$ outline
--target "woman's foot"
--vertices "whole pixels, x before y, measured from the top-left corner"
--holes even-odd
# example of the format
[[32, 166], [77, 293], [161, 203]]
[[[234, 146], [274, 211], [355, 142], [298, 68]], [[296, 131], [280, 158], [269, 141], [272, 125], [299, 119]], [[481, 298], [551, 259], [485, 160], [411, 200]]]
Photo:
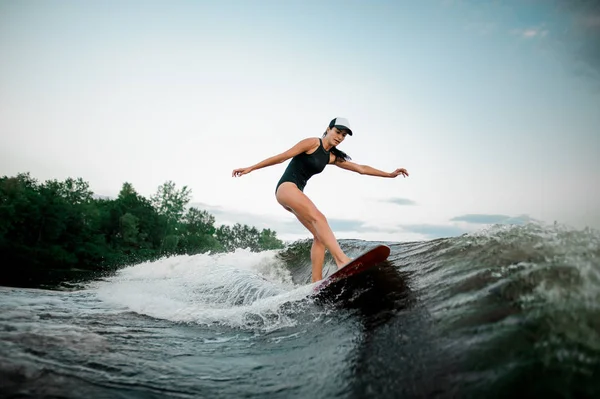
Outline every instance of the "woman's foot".
[[[336, 262], [338, 270], [340, 269], [351, 261], [352, 259], [345, 255], [339, 259], [336, 259]], [[340, 260], [342, 261], [339, 261]]]

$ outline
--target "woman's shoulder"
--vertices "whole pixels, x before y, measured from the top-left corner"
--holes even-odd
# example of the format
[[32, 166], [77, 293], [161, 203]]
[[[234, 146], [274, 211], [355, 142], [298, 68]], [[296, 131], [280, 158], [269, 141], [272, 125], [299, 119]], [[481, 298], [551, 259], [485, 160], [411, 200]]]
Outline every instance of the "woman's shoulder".
[[321, 139], [318, 137], [308, 137], [304, 139], [303, 139], [298, 143], [301, 144], [305, 147], [311, 149], [309, 148], [317, 147], [322, 144], [321, 143]]
[[297, 146], [301, 149], [302, 153], [309, 154], [310, 154], [315, 151], [322, 145], [319, 137], [308, 137], [304, 139], [303, 139], [298, 142]]
[[309, 144], [320, 143], [320, 138], [318, 137], [307, 137], [305, 138], [300, 140], [299, 143], [304, 143]]

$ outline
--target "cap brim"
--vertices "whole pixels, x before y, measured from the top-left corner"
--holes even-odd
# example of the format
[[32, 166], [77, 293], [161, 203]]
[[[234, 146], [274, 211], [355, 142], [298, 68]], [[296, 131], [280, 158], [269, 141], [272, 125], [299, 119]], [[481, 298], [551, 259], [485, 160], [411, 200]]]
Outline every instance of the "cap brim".
[[350, 136], [351, 134], [352, 136], [352, 131], [348, 127], [341, 125], [334, 125], [333, 127], [337, 128], [339, 130], [346, 130]]

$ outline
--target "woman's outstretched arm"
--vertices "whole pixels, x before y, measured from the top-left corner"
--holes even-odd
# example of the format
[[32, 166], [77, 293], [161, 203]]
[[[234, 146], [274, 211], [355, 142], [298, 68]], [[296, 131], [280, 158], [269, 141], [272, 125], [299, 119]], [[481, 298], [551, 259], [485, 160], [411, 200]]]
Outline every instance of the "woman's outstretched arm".
[[367, 165], [360, 165], [350, 161], [336, 161], [335, 165], [341, 168], [359, 173], [360, 174], [382, 177], [390, 178], [394, 178], [400, 175], [404, 177], [410, 176], [405, 168], [399, 168], [392, 172], [386, 172], [379, 170]]
[[284, 152], [266, 159], [252, 166], [244, 168], [235, 169], [232, 174], [232, 177], [238, 177], [256, 170], [266, 167], [281, 163], [301, 153], [309, 150], [316, 145], [317, 138], [309, 138], [302, 140], [288, 150]]

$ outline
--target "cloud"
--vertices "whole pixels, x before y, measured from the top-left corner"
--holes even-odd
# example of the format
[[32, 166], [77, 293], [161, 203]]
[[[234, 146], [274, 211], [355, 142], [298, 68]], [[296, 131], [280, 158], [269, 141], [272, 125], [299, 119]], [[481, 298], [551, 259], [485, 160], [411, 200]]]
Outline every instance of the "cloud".
[[[216, 225], [232, 225], [236, 223], [244, 224], [261, 229], [267, 228], [275, 231], [280, 236], [293, 236], [300, 235], [311, 236], [307, 229], [294, 217], [278, 217], [270, 215], [263, 215], [227, 209], [220, 206], [215, 206], [203, 203], [193, 203], [189, 205], [206, 211], [214, 216]], [[393, 228], [382, 226], [368, 225], [364, 221], [356, 219], [344, 219], [328, 218], [328, 223], [334, 232], [387, 233], [394, 233], [402, 230], [397, 228]]]
[[[465, 29], [476, 34], [483, 34], [492, 33], [499, 29], [524, 40], [545, 42], [549, 49], [565, 57], [570, 68], [577, 74], [596, 79], [600, 78], [600, 0], [583, 0], [507, 1], [445, 0], [440, 0], [442, 7], [458, 7], [464, 10], [466, 18]], [[522, 22], [526, 20], [525, 25], [504, 25], [506, 20], [502, 18], [503, 12], [514, 20], [517, 15], [523, 16], [517, 19]], [[493, 14], [497, 10], [501, 12]]]
[[558, 39], [557, 44], [562, 46], [566, 52], [570, 53], [576, 63], [577, 72], [589, 76], [600, 78], [600, 5], [598, 1], [594, 0], [556, 0], [559, 12], [563, 15], [568, 16], [564, 30]]
[[513, 217], [505, 215], [495, 214], [465, 214], [467, 215], [456, 216], [449, 221], [464, 222], [475, 224], [524, 224], [529, 222], [533, 219], [526, 215], [522, 215], [517, 217]]
[[401, 232], [403, 229], [396, 226], [382, 225], [372, 225], [360, 220], [344, 219], [336, 219], [328, 218], [328, 222], [330, 226], [335, 233], [342, 232], [376, 233], [389, 233], [389, 234]]
[[580, 17], [579, 24], [581, 24], [583, 28], [592, 29], [600, 29], [600, 13], [599, 13], [595, 15], [588, 15]]
[[388, 202], [393, 203], [399, 205], [416, 205], [416, 202], [412, 200], [404, 198], [395, 197], [387, 199], [381, 201], [384, 202]]
[[463, 227], [454, 225], [443, 225], [421, 224], [416, 224], [412, 225], [406, 225], [398, 226], [405, 231], [421, 234], [425, 236], [430, 239], [450, 237], [454, 236], [458, 236], [472, 231], [472, 229], [467, 229]]
[[333, 219], [328, 218], [328, 222], [332, 230], [337, 232], [358, 231], [373, 231], [373, 228], [365, 228], [365, 225], [363, 221], [357, 220]]
[[[499, 214], [466, 214], [452, 218], [449, 222], [465, 222], [472, 226], [465, 225], [447, 224], [443, 225], [437, 224], [421, 224], [388, 226], [380, 225], [373, 225], [358, 219], [344, 219], [328, 218], [328, 223], [335, 233], [347, 233], [368, 234], [372, 233], [397, 234], [404, 232], [420, 234], [428, 239], [457, 236], [477, 229], [471, 225], [486, 224], [525, 224], [533, 219], [525, 215], [515, 217]], [[232, 225], [236, 223], [244, 224], [261, 229], [267, 228], [276, 231], [278, 237], [296, 237], [301, 236], [308, 237], [312, 236], [307, 230], [297, 219], [290, 217], [278, 217], [270, 215], [264, 215], [232, 210], [217, 206], [201, 203], [194, 203], [190, 205], [206, 211], [215, 217], [216, 225]], [[392, 198], [385, 201], [406, 205], [414, 205], [413, 201], [402, 198]]]
[[526, 39], [541, 38], [543, 38], [547, 36], [549, 32], [549, 30], [542, 28], [527, 28], [525, 29], [514, 29], [509, 32], [513, 34], [514, 35], [516, 35]]
[[501, 223], [510, 218], [510, 217], [506, 215], [490, 214], [467, 214], [465, 215], [457, 216], [449, 220], [452, 221], [460, 221], [469, 223], [480, 224], [492, 224]]
[[457, 216], [451, 219], [450, 222], [465, 222], [468, 224], [423, 224], [401, 225], [399, 226], [403, 231], [420, 234], [429, 239], [441, 238], [459, 236], [463, 234], [473, 232], [479, 228], [473, 225], [486, 224], [514, 224], [521, 225], [535, 220], [526, 215], [512, 217], [507, 215], [495, 214], [464, 214], [466, 215]]
[[[467, 31], [483, 35], [493, 33], [497, 30], [503, 30], [514, 36], [523, 40], [541, 42], [549, 49], [563, 56], [569, 68], [578, 75], [598, 80], [600, 76], [600, 2], [596, 0], [566, 0], [524, 1], [484, 2], [473, 0], [440, 1], [444, 7], [462, 7], [467, 15], [474, 15], [464, 24]], [[494, 12], [492, 6], [497, 9], [505, 11], [509, 16], [524, 15], [518, 21], [528, 20], [523, 26], [505, 25], [500, 13], [489, 15], [494, 20], [485, 20], [486, 11]]]
[[294, 235], [306, 233], [306, 228], [295, 219], [266, 215], [250, 213], [227, 209], [220, 206], [215, 206], [202, 203], [193, 203], [189, 205], [206, 211], [214, 216], [216, 225], [233, 225], [237, 223], [244, 224], [255, 227], [260, 230], [263, 229], [270, 229], [275, 231], [279, 235]]

